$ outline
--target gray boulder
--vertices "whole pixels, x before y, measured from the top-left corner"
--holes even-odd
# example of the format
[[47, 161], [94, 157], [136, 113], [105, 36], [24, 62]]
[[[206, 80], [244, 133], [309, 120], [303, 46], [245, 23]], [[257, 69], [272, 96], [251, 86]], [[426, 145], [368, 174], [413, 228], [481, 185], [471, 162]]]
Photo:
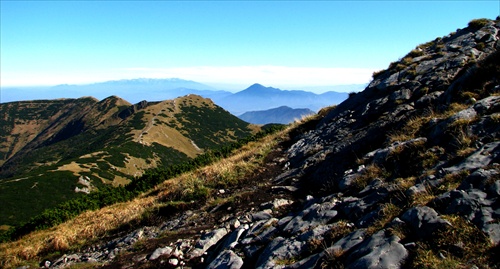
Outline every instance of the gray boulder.
[[458, 172], [462, 170], [476, 170], [484, 167], [494, 163], [498, 161], [500, 157], [500, 141], [497, 141], [486, 144], [468, 157], [463, 161], [459, 164], [454, 166], [442, 169], [446, 172], [450, 173], [454, 173]]
[[325, 250], [325, 252], [334, 253], [340, 253], [344, 252], [344, 253], [349, 251], [354, 247], [361, 243], [365, 240], [366, 233], [366, 229], [362, 228], [364, 229], [358, 229], [350, 233], [342, 238], [336, 242], [331, 246]]
[[320, 204], [315, 203], [310, 206], [301, 212], [289, 222], [283, 229], [284, 232], [291, 234], [295, 234], [303, 232], [313, 228], [322, 224], [325, 224], [331, 220], [336, 216], [338, 212], [332, 208], [334, 208], [336, 204], [335, 202], [325, 202]]
[[150, 261], [158, 259], [160, 256], [165, 255], [169, 255], [171, 254], [173, 250], [172, 248], [167, 246], [168, 247], [158, 248], [150, 255], [149, 259]]
[[232, 251], [230, 250], [226, 250], [222, 252], [205, 268], [210, 269], [238, 269], [242, 267], [243, 265], [243, 261], [241, 257], [240, 257]]
[[347, 268], [356, 269], [376, 269], [397, 268], [401, 268], [401, 267], [408, 255], [408, 252], [403, 245], [399, 243], [400, 239], [396, 236], [386, 236], [385, 230], [381, 230], [370, 237], [357, 246], [356, 246], [354, 251], [348, 256], [347, 263]]
[[188, 254], [189, 257], [192, 258], [198, 257], [203, 255], [205, 251], [218, 242], [225, 236], [228, 232], [226, 228], [219, 228], [203, 235], [196, 244], [194, 249], [190, 252]]
[[484, 191], [485, 191], [489, 190], [488, 181], [495, 176], [497, 176], [499, 173], [498, 169], [490, 169], [486, 170], [481, 168], [471, 174], [464, 180], [462, 182], [458, 188], [457, 187], [458, 190], [477, 189]]
[[409, 209], [401, 216], [401, 220], [402, 220], [408, 224], [419, 238], [424, 239], [429, 238], [435, 232], [439, 230], [444, 229], [452, 224], [438, 216], [438, 213], [433, 209], [429, 207], [425, 206], [418, 206]]
[[299, 256], [303, 253], [305, 249], [306, 243], [301, 241], [290, 239], [286, 239], [282, 237], [276, 237], [271, 243], [267, 245], [258, 259], [256, 264], [256, 268], [262, 269], [267, 268], [276, 268], [277, 265], [286, 261], [291, 260]]

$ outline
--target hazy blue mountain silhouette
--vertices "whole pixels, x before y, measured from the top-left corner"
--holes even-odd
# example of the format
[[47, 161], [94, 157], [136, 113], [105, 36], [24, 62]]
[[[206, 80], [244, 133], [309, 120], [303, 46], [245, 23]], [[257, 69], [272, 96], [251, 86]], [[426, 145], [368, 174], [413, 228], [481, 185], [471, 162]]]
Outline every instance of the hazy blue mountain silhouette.
[[324, 107], [340, 103], [348, 97], [348, 93], [328, 92], [321, 94], [317, 94], [310, 92], [298, 90], [281, 90], [277, 88], [270, 87], [266, 87], [260, 84], [254, 84], [244, 90], [222, 98], [214, 100], [217, 104], [236, 115], [240, 115], [249, 111], [255, 111], [266, 110], [282, 106], [287, 106], [291, 108], [307, 108], [313, 111], [317, 111]]
[[72, 85], [64, 84], [51, 87], [10, 87], [2, 88], [2, 102], [29, 100], [67, 98], [79, 98], [83, 96], [92, 96], [101, 100], [111, 95], [117, 95], [131, 103], [136, 103], [143, 100], [154, 101], [158, 101], [172, 99], [189, 94], [194, 94], [213, 99], [222, 98], [232, 93], [225, 91], [220, 91], [207, 85], [193, 81], [176, 78], [164, 79], [157, 79], [139, 78], [137, 79], [119, 80], [80, 85]]
[[305, 108], [299, 109], [300, 108], [294, 109], [287, 106], [283, 106], [267, 110], [257, 111], [252, 111], [246, 112], [239, 116], [239, 118], [247, 122], [255, 124], [265, 124], [274, 123], [287, 124], [304, 117], [308, 115], [315, 114], [315, 112], [309, 109]]

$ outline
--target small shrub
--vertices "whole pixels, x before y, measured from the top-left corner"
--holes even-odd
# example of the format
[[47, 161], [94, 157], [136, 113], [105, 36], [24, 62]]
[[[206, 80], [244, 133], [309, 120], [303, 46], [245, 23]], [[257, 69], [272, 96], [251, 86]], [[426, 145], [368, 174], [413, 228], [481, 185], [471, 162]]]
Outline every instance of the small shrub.
[[280, 267], [285, 267], [293, 264], [297, 262], [298, 260], [294, 257], [290, 258], [279, 259], [275, 261], [275, 264]]
[[332, 268], [341, 269], [345, 268], [345, 267], [342, 261], [342, 257], [344, 256], [345, 252], [341, 250], [337, 249], [330, 248], [325, 251], [325, 255], [324, 259], [321, 264], [321, 268]]
[[205, 186], [205, 182], [199, 178], [192, 176], [182, 182], [179, 185], [177, 189], [173, 191], [173, 196], [175, 200], [184, 201], [188, 202], [191, 201], [205, 201], [209, 198], [210, 194], [210, 189]]
[[380, 167], [376, 165], [369, 165], [361, 172], [358, 175], [354, 180], [354, 185], [355, 189], [361, 190], [367, 186], [371, 181], [377, 178], [386, 178], [390, 176], [391, 175], [387, 171]]
[[[420, 45], [416, 48], [421, 49], [426, 49], [431, 47], [435, 45], [436, 44], [436, 40], [438, 39], [431, 41], [430, 41]], [[417, 57], [416, 55], [415, 57]]]
[[413, 58], [417, 57], [422, 56], [424, 55], [424, 51], [420, 49], [415, 49], [413, 50], [407, 55], [410, 59]]
[[405, 68], [408, 66], [402, 63], [397, 63], [395, 67], [396, 71], [400, 71], [405, 69]]
[[382, 69], [384, 70], [381, 70], [373, 72], [372, 77], [374, 79], [380, 75], [384, 73], [385, 73], [386, 69]]
[[[457, 152], [465, 150], [469, 151], [468, 149], [472, 147], [477, 138], [476, 136], [470, 134], [469, 126], [473, 120], [469, 119], [459, 119], [449, 125], [447, 131], [446, 129], [446, 134], [450, 136], [449, 144], [452, 148], [452, 150]], [[465, 156], [467, 155], [462, 155]]]
[[[320, 118], [322, 118], [329, 114], [330, 112], [336, 108], [336, 105], [331, 105], [333, 106], [328, 106], [321, 109], [320, 110], [317, 114]], [[349, 95], [349, 97], [351, 97], [357, 94], [357, 92], [350, 92]]]
[[477, 29], [481, 28], [487, 25], [490, 21], [491, 20], [484, 18], [480, 18], [482, 19], [474, 19], [469, 22], [468, 25], [470, 28]]
[[407, 66], [411, 64], [413, 59], [413, 57], [409, 56], [411, 57], [404, 57], [401, 61], [401, 63]]
[[462, 91], [458, 94], [460, 95], [460, 99], [465, 100], [469, 100], [473, 98], [477, 100], [478, 99], [480, 98], [479, 94], [475, 93], [476, 92], [466, 91]]
[[421, 154], [420, 158], [422, 161], [422, 168], [425, 169], [429, 169], [434, 167], [439, 162], [440, 156], [444, 154], [444, 149], [436, 146], [428, 150]]
[[484, 42], [479, 42], [478, 44], [477, 42], [476, 49], [478, 50], [482, 50], [480, 51], [484, 50], [484, 49], [486, 46]]
[[437, 52], [441, 52], [445, 49], [445, 45], [443, 44], [437, 44], [435, 48], [436, 53]]
[[417, 71], [415, 69], [411, 69], [407, 71], [406, 74], [411, 77], [415, 77], [417, 75]]

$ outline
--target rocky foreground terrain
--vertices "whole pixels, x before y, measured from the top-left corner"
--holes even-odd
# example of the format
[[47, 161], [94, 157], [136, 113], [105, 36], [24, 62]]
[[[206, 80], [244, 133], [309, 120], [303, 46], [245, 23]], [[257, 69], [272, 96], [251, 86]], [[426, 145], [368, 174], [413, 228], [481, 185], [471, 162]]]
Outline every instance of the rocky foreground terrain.
[[388, 69], [374, 74], [374, 79], [363, 92], [350, 95], [349, 99], [336, 107], [322, 110], [317, 117], [303, 123], [289, 133], [289, 138], [267, 156], [267, 164], [244, 185], [220, 189], [219, 196], [233, 198], [217, 205], [193, 207], [174, 214], [157, 213], [147, 225], [123, 231], [121, 235], [67, 254], [42, 261], [42, 267], [61, 268], [79, 263], [90, 267], [123, 268], [192, 267], [205, 268], [498, 268], [500, 263], [500, 178], [499, 174], [500, 152], [500, 60], [500, 21], [474, 20], [467, 27], [449, 35], [421, 45], [400, 60], [391, 64]]

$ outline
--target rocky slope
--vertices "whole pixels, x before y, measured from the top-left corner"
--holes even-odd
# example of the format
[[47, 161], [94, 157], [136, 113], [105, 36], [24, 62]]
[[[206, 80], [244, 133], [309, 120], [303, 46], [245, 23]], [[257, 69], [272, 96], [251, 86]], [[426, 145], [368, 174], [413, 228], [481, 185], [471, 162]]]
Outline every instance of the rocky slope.
[[122, 185], [139, 176], [146, 170], [163, 165], [176, 164], [194, 157], [206, 150], [250, 135], [259, 129], [239, 119], [216, 105], [210, 100], [194, 95], [190, 95], [160, 102], [141, 102], [133, 105], [116, 96], [111, 96], [100, 101], [91, 98], [26, 101], [0, 104], [0, 114], [4, 116], [0, 121], [1, 135], [0, 202], [3, 206], [0, 212], [0, 224], [12, 225], [24, 221], [50, 207], [72, 198], [95, 190], [109, 184]]
[[290, 139], [284, 142], [269, 155], [262, 176], [255, 175], [251, 184], [220, 191], [221, 196], [234, 194], [238, 198], [211, 208], [191, 209], [164, 217], [158, 212], [159, 223], [138, 228], [115, 238], [42, 262], [45, 267], [60, 268], [76, 263], [117, 268], [193, 267], [198, 268], [498, 268], [500, 235], [500, 178], [499, 174], [500, 148], [500, 65], [500, 21], [474, 20], [466, 28], [418, 47], [386, 70], [377, 73], [367, 88], [334, 108], [320, 112], [317, 118], [307, 121], [290, 132]]

